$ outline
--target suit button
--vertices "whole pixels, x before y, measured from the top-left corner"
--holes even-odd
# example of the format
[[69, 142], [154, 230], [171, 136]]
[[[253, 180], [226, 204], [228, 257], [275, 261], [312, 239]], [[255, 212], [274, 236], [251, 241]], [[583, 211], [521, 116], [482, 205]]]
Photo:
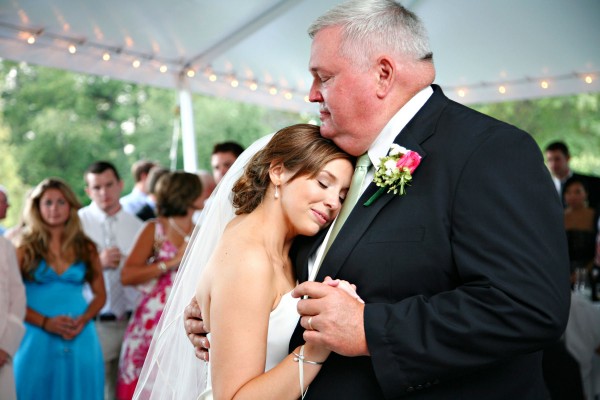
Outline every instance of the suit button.
[[421, 385], [417, 385], [416, 388], [418, 390], [422, 390], [423, 388], [423, 386]]
[[425, 388], [430, 388], [432, 385], [432, 383], [430, 382], [426, 382], [424, 385]]
[[406, 391], [410, 393], [414, 392], [415, 390], [415, 388], [411, 386], [407, 388]]

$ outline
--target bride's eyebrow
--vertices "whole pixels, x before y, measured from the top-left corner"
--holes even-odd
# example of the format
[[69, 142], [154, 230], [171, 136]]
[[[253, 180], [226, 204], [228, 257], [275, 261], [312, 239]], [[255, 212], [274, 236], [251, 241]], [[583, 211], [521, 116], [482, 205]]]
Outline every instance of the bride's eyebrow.
[[323, 173], [327, 174], [331, 179], [337, 180], [337, 177], [332, 173], [325, 169], [323, 169], [316, 175]]

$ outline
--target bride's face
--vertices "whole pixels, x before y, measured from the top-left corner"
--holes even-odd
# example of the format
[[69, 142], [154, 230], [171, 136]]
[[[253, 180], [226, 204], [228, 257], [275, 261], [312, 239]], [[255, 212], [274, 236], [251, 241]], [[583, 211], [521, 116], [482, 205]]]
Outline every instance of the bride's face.
[[339, 213], [342, 203], [347, 194], [353, 172], [353, 166], [348, 160], [342, 159], [329, 161], [315, 177], [301, 176], [281, 186], [281, 204], [285, 211], [293, 230], [298, 234], [309, 236], [315, 235], [320, 230], [330, 224]]

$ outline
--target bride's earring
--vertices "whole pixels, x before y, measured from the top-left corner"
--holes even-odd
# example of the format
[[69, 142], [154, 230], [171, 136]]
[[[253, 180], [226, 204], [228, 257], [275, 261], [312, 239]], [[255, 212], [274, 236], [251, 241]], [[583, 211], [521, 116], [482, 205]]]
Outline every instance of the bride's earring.
[[279, 199], [278, 185], [275, 185], [275, 190], [274, 197], [275, 199]]

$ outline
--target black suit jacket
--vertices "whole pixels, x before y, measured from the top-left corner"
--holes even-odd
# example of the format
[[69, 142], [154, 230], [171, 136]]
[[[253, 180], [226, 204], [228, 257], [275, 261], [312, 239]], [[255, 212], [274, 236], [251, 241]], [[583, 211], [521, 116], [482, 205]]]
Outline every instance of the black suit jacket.
[[[568, 256], [563, 224], [563, 211], [538, 146], [526, 132], [450, 101], [435, 84], [433, 95], [397, 137], [395, 142], [423, 156], [405, 196], [386, 194], [369, 207], [362, 205], [377, 189], [372, 183], [356, 205], [326, 256], [317, 277], [318, 282], [327, 275], [348, 280], [357, 285], [359, 295], [365, 300], [364, 325], [370, 357], [345, 358], [332, 353], [309, 389], [307, 399], [392, 399], [406, 397], [422, 399], [543, 399], [546, 395], [541, 369], [541, 347], [560, 338], [568, 317], [569, 301]], [[307, 258], [321, 242], [320, 238], [298, 238], [291, 253], [301, 281], [307, 279]], [[302, 343], [302, 328], [298, 326], [290, 343], [291, 349]]]

